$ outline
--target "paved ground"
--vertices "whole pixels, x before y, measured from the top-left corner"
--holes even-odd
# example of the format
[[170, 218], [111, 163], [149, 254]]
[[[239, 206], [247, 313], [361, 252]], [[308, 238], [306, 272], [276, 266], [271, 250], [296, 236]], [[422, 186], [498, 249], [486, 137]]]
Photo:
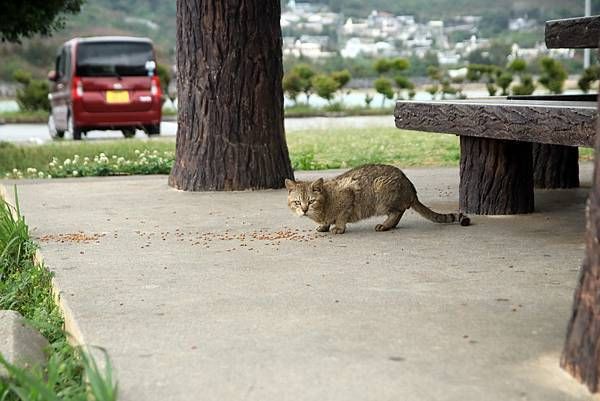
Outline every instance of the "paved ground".
[[[316, 400], [454, 400], [459, 401], [588, 400], [589, 394], [556, 366], [570, 310], [576, 276], [583, 253], [584, 206], [587, 189], [536, 192], [537, 214], [507, 217], [473, 217], [473, 226], [436, 225], [408, 212], [397, 230], [384, 233], [373, 232], [374, 220], [351, 225], [346, 235], [315, 234], [312, 222], [296, 217], [286, 209], [284, 190], [229, 193], [184, 193], [167, 188], [165, 176], [126, 178], [62, 180], [19, 183], [21, 206], [42, 247], [47, 264], [54, 272], [85, 342], [107, 347], [118, 372], [123, 400]], [[422, 201], [439, 210], [454, 210], [457, 205], [457, 169], [407, 169], [420, 192]], [[582, 166], [584, 182], [590, 182], [590, 167]], [[83, 231], [86, 235], [63, 236]]]

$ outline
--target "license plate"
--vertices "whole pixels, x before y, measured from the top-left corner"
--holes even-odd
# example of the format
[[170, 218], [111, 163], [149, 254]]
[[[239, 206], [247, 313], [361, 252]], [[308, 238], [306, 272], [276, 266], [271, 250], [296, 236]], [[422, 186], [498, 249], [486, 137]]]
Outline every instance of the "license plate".
[[129, 103], [129, 95], [128, 91], [107, 91], [106, 94], [106, 102], [110, 104], [119, 103]]

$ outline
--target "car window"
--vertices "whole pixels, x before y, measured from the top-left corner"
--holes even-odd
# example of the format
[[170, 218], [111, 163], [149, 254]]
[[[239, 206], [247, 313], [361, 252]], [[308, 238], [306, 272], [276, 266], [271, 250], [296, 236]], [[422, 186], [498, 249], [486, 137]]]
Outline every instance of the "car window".
[[155, 61], [151, 44], [146, 42], [91, 42], [89, 43], [80, 43], [77, 48], [76, 65], [76, 74], [79, 76], [133, 76], [148, 75], [145, 65], [147, 61]]
[[71, 49], [69, 45], [65, 46], [61, 58], [64, 59], [64, 76], [66, 77], [70, 77], [71, 75]]

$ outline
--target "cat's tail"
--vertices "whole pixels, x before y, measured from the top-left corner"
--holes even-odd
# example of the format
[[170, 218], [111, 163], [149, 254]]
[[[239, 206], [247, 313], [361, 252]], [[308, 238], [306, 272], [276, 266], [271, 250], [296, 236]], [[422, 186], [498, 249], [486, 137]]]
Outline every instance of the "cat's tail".
[[433, 222], [440, 223], [450, 223], [459, 222], [461, 226], [468, 226], [470, 223], [470, 219], [468, 216], [461, 213], [455, 213], [441, 214], [434, 211], [429, 208], [423, 204], [416, 198], [411, 206], [415, 211], [425, 218]]

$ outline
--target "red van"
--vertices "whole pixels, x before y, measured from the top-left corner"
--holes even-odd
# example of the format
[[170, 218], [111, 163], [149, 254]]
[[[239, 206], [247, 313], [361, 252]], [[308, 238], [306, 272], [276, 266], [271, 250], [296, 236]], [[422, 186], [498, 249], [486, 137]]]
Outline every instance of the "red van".
[[75, 38], [63, 44], [57, 54], [55, 70], [49, 72], [48, 78], [52, 83], [49, 96], [51, 109], [48, 125], [52, 138], [63, 138], [66, 132], [71, 134], [74, 140], [80, 140], [82, 135], [92, 130], [121, 130], [126, 138], [134, 137], [136, 129], [142, 129], [149, 135], [160, 135], [162, 96], [159, 78], [156, 74], [156, 62], [152, 42], [146, 38], [105, 36], [105, 37]]

